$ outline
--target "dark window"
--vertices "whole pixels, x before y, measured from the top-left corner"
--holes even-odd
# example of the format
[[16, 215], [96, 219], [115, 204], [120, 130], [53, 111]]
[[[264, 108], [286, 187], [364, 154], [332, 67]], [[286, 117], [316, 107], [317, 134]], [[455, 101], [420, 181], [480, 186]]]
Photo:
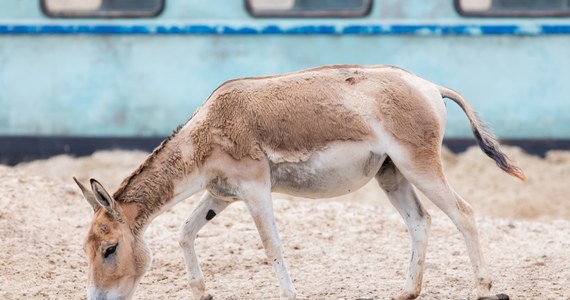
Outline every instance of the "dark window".
[[369, 14], [372, 4], [372, 0], [245, 0], [246, 7], [250, 14], [255, 17], [344, 17], [363, 17]]
[[470, 17], [565, 17], [570, 16], [570, 0], [455, 0], [455, 7], [459, 14]]
[[164, 5], [164, 0], [41, 0], [41, 6], [45, 14], [50, 17], [59, 18], [89, 18], [93, 17], [110, 18], [154, 17], [161, 13]]

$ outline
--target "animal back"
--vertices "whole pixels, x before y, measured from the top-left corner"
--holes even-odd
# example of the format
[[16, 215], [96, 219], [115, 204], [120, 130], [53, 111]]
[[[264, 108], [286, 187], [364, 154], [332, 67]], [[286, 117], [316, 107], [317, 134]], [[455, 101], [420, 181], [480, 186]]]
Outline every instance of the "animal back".
[[333, 141], [361, 140], [371, 131], [363, 116], [352, 107], [346, 104], [347, 99], [346, 82], [337, 82], [333, 79], [308, 76], [298, 76], [298, 78], [273, 78], [251, 82], [251, 80], [233, 82], [232, 87], [214, 94], [205, 107], [208, 115], [193, 133], [193, 142], [207, 156], [213, 146], [217, 145], [237, 160], [247, 156], [259, 160], [264, 154], [278, 153], [281, 161], [299, 161], [314, 151], [324, 148]]

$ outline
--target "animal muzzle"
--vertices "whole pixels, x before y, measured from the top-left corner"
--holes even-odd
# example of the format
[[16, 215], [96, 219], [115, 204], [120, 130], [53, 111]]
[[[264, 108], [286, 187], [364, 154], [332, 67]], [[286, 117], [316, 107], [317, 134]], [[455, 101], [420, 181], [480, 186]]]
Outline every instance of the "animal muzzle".
[[94, 287], [89, 287], [87, 293], [87, 299], [90, 300], [125, 300], [129, 298], [121, 295], [113, 291], [107, 291], [98, 289]]

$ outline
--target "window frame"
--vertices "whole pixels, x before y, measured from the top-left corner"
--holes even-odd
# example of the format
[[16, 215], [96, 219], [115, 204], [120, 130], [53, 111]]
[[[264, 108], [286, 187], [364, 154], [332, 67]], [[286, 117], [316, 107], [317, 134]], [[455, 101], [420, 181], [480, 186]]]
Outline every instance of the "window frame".
[[270, 10], [264, 11], [260, 13], [255, 11], [249, 0], [244, 0], [244, 6], [249, 15], [255, 18], [363, 18], [369, 16], [372, 10], [374, 0], [363, 0], [364, 4], [365, 4], [362, 10], [354, 11], [346, 10], [342, 11], [342, 10], [337, 11], [327, 10], [301, 11], [290, 11]]
[[454, 7], [456, 12], [460, 15], [464, 17], [489, 18], [548, 18], [552, 17], [561, 18], [570, 17], [570, 9], [567, 11], [541, 10], [523, 11], [499, 12], [501, 11], [478, 11], [472, 12], [463, 10], [461, 6], [461, 0], [454, 0]]
[[58, 12], [54, 12], [49, 10], [46, 2], [49, 0], [39, 0], [41, 9], [44, 15], [50, 18], [75, 19], [86, 19], [90, 18], [107, 19], [132, 18], [154, 18], [159, 16], [164, 11], [165, 5], [166, 0], [156, 0], [159, 2], [159, 6], [156, 10], [150, 11], [138, 11], [134, 10], [124, 11], [98, 11], [100, 10], [86, 12], [80, 11]]

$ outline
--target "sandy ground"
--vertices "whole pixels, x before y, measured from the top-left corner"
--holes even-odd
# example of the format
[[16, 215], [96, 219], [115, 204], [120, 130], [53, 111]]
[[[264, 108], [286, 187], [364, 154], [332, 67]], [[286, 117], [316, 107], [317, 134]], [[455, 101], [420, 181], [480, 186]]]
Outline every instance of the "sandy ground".
[[[446, 173], [455, 189], [469, 201], [476, 211], [483, 248], [495, 283], [493, 290], [509, 294], [514, 299], [570, 299], [570, 152], [551, 152], [543, 159], [528, 155], [515, 148], [505, 148], [527, 173], [529, 180], [525, 185], [502, 173], [477, 149], [473, 148], [459, 155], [444, 152]], [[98, 152], [84, 159], [61, 156], [11, 167], [0, 166], [0, 299], [83, 299], [85, 293], [86, 265], [82, 248], [83, 237], [91, 217], [91, 210], [72, 181], [71, 175], [86, 180], [91, 177], [97, 178], [111, 190], [145, 158], [146, 152]], [[275, 195], [275, 211], [290, 271], [300, 299], [352, 299], [363, 298], [386, 299], [398, 293], [403, 285], [410, 251], [409, 237], [403, 222], [374, 182], [355, 193], [330, 200], [295, 201], [289, 196]], [[262, 246], [252, 221], [242, 203], [235, 203], [201, 230], [196, 244], [208, 290], [217, 299], [274, 299], [278, 295], [277, 282], [271, 267], [266, 261]], [[433, 218], [421, 299], [474, 299], [471, 271], [463, 239], [446, 216], [423, 198]], [[190, 198], [158, 217], [149, 228], [146, 235], [154, 254], [153, 266], [144, 278], [135, 296], [139, 299], [189, 299], [183, 260], [177, 241], [178, 229], [196, 203], [196, 198]]]

